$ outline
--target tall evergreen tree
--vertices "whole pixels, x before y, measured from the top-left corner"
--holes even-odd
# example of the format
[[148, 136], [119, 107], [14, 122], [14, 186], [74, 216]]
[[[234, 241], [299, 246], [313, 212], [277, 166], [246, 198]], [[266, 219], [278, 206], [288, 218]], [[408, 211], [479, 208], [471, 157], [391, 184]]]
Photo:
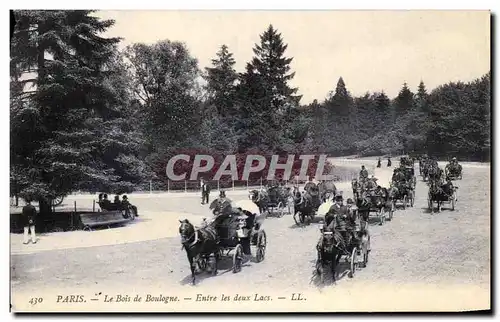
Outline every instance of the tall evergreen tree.
[[421, 112], [428, 113], [428, 102], [429, 96], [426, 89], [424, 82], [421, 80], [419, 84], [417, 92], [415, 96], [417, 111]]
[[253, 50], [255, 55], [250, 64], [254, 71], [261, 76], [261, 80], [265, 86], [266, 90], [266, 98], [269, 108], [278, 109], [284, 108], [285, 104], [291, 100], [295, 104], [299, 103], [301, 96], [294, 95], [299, 90], [289, 86], [288, 82], [294, 78], [296, 72], [290, 72], [291, 69], [290, 64], [294, 58], [288, 58], [284, 56], [288, 45], [284, 43], [281, 34], [270, 24], [268, 28], [264, 33], [260, 35], [260, 44], [256, 44]]
[[[133, 156], [137, 152], [125, 128], [118, 125], [122, 120], [120, 97], [108, 81], [115, 72], [111, 66], [110, 58], [116, 57], [118, 38], [103, 38], [99, 34], [114, 24], [113, 20], [102, 20], [91, 15], [93, 11], [83, 10], [33, 11], [16, 11], [17, 23], [11, 43], [11, 63], [22, 72], [30, 71], [36, 73], [21, 83], [32, 83], [36, 86], [21, 93], [23, 103], [11, 106], [11, 156], [22, 182], [21, 193], [28, 194], [40, 201], [41, 214], [50, 212], [50, 199], [84, 187], [115, 189], [127, 184], [124, 179]], [[129, 187], [137, 182], [129, 182]]]
[[207, 85], [207, 90], [210, 96], [209, 103], [215, 105], [219, 115], [225, 115], [233, 107], [234, 103], [235, 87], [238, 76], [234, 68], [235, 62], [233, 55], [228, 49], [227, 45], [222, 45], [220, 49], [217, 53], [217, 58], [212, 60], [213, 67], [206, 67], [207, 75], [206, 74]]
[[394, 103], [394, 109], [396, 121], [397, 121], [397, 119], [405, 115], [414, 108], [414, 95], [408, 87], [407, 83], [405, 82], [397, 97], [395, 98]]

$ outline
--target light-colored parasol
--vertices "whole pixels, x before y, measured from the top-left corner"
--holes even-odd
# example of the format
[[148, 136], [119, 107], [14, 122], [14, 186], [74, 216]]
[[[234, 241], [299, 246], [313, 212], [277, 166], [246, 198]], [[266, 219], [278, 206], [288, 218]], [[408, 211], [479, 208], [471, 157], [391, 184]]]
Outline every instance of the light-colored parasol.
[[240, 208], [245, 211], [247, 211], [251, 213], [256, 215], [257, 217], [261, 215], [258, 206], [251, 200], [246, 199], [242, 200], [239, 200], [233, 203], [233, 207], [236, 208]]
[[326, 215], [330, 209], [334, 204], [335, 203], [331, 200], [327, 200], [327, 201], [321, 204], [317, 211], [317, 215], [322, 216]]

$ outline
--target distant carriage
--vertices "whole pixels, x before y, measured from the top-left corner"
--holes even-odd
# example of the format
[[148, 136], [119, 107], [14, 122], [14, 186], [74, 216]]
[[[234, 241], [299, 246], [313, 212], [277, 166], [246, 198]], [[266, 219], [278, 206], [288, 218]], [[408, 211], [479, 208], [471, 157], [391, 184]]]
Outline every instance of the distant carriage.
[[445, 176], [451, 180], [461, 180], [462, 178], [462, 167], [461, 165], [457, 163], [458, 164], [448, 164], [445, 168]]
[[412, 185], [405, 182], [395, 182], [391, 183], [391, 187], [389, 190], [394, 208], [395, 208], [400, 202], [405, 210], [409, 203], [410, 208], [414, 206], [415, 196], [415, 190]]
[[438, 211], [439, 213], [442, 209], [443, 204], [449, 204], [451, 210], [455, 210], [456, 203], [458, 199], [458, 195], [457, 193], [458, 187], [454, 186], [446, 187], [446, 184], [440, 184], [439, 181], [429, 181], [428, 204], [429, 212], [434, 213], [434, 205], [436, 202]]
[[315, 183], [310, 182], [305, 185], [303, 192], [300, 192], [299, 187], [295, 185], [293, 192], [294, 207], [293, 216], [294, 220], [297, 225], [304, 224], [308, 218], [312, 221], [316, 215], [318, 209], [322, 203], [321, 200], [319, 188]]
[[269, 197], [268, 201], [267, 206], [268, 213], [277, 213], [278, 217], [282, 217], [285, 213], [290, 214], [292, 213], [291, 209], [292, 205], [290, 188], [285, 187], [281, 185], [275, 185], [277, 186], [272, 186], [267, 189], [267, 193]]
[[371, 212], [375, 212], [379, 221], [379, 225], [384, 225], [387, 215], [389, 220], [392, 220], [393, 216], [394, 208], [390, 199], [389, 192], [385, 187], [377, 191], [363, 191], [356, 200], [356, 205], [362, 218], [367, 222]]

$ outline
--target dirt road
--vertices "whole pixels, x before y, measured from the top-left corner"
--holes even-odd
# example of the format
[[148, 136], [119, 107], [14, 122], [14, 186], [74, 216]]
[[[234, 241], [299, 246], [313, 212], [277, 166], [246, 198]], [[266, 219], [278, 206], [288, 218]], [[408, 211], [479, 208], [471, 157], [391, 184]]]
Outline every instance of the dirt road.
[[[240, 273], [234, 274], [229, 271], [232, 262], [224, 261], [219, 269], [219, 275], [214, 277], [204, 274], [198, 276], [198, 286], [190, 286], [190, 273], [185, 252], [181, 250], [176, 221], [184, 216], [196, 221], [207, 215], [207, 206], [200, 205], [198, 196], [167, 199], [137, 199], [138, 207], [146, 214], [140, 219], [151, 225], [163, 214], [170, 217], [168, 227], [157, 227], [167, 238], [115, 245], [44, 251], [31, 254], [20, 254], [11, 256], [12, 298], [14, 309], [33, 309], [46, 310], [55, 307], [58, 294], [85, 294], [86, 304], [66, 303], [58, 309], [74, 310], [101, 309], [118, 310], [205, 311], [209, 310], [334, 311], [368, 310], [375, 311], [410, 310], [447, 310], [489, 308], [490, 282], [490, 167], [464, 167], [464, 178], [459, 182], [459, 200], [455, 211], [444, 209], [441, 213], [432, 215], [427, 212], [427, 186], [419, 179], [417, 184], [415, 207], [395, 212], [393, 220], [382, 226], [371, 225], [372, 245], [369, 266], [358, 271], [353, 279], [344, 276], [334, 285], [318, 286], [313, 276], [314, 265], [316, 257], [315, 246], [319, 236], [318, 225], [314, 223], [305, 227], [296, 227], [291, 216], [265, 219], [264, 227], [268, 236], [267, 258], [261, 263], [247, 262]], [[96, 292], [111, 293], [181, 294], [179, 301], [158, 306], [158, 303], [118, 303], [106, 306], [101, 299], [93, 302], [88, 299]], [[247, 303], [214, 304], [207, 301], [192, 303], [198, 294], [228, 295], [257, 293], [271, 296], [272, 300], [262, 301], [257, 309], [255, 302]], [[35, 307], [27, 303], [31, 296], [44, 297], [44, 302]], [[291, 301], [292, 293], [301, 292], [308, 300]], [[375, 174], [381, 178], [390, 177], [390, 170], [382, 169]]]

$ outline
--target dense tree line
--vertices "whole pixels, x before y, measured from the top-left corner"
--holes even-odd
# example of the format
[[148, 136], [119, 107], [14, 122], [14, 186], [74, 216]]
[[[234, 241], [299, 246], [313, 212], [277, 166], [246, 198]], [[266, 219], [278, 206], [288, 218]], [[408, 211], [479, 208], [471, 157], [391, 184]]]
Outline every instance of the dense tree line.
[[240, 74], [235, 69], [236, 59], [228, 46], [222, 44], [209, 67], [202, 70], [184, 43], [166, 40], [151, 44], [136, 43], [121, 51], [116, 47], [120, 40], [100, 36], [115, 22], [96, 18], [91, 11], [16, 11], [16, 26], [11, 45], [11, 185], [16, 192], [31, 193], [44, 200], [79, 189], [106, 191], [131, 191], [154, 179], [165, 179], [165, 165], [170, 157], [183, 151], [207, 151], [213, 155], [239, 154], [243, 156], [250, 153], [275, 154], [327, 153], [334, 156], [351, 154], [370, 155], [409, 153], [427, 153], [444, 158], [452, 154], [462, 159], [489, 160], [490, 138], [490, 72], [475, 81], [444, 84], [428, 92], [422, 80], [415, 93], [404, 83], [397, 97], [391, 99], [384, 92], [368, 93], [354, 98], [342, 76], [326, 98], [305, 105], [301, 103], [300, 89], [291, 87], [290, 82], [295, 75], [290, 66], [293, 58], [286, 56], [287, 45], [282, 35], [271, 25], [261, 34], [259, 43], [254, 45], [252, 58]]

